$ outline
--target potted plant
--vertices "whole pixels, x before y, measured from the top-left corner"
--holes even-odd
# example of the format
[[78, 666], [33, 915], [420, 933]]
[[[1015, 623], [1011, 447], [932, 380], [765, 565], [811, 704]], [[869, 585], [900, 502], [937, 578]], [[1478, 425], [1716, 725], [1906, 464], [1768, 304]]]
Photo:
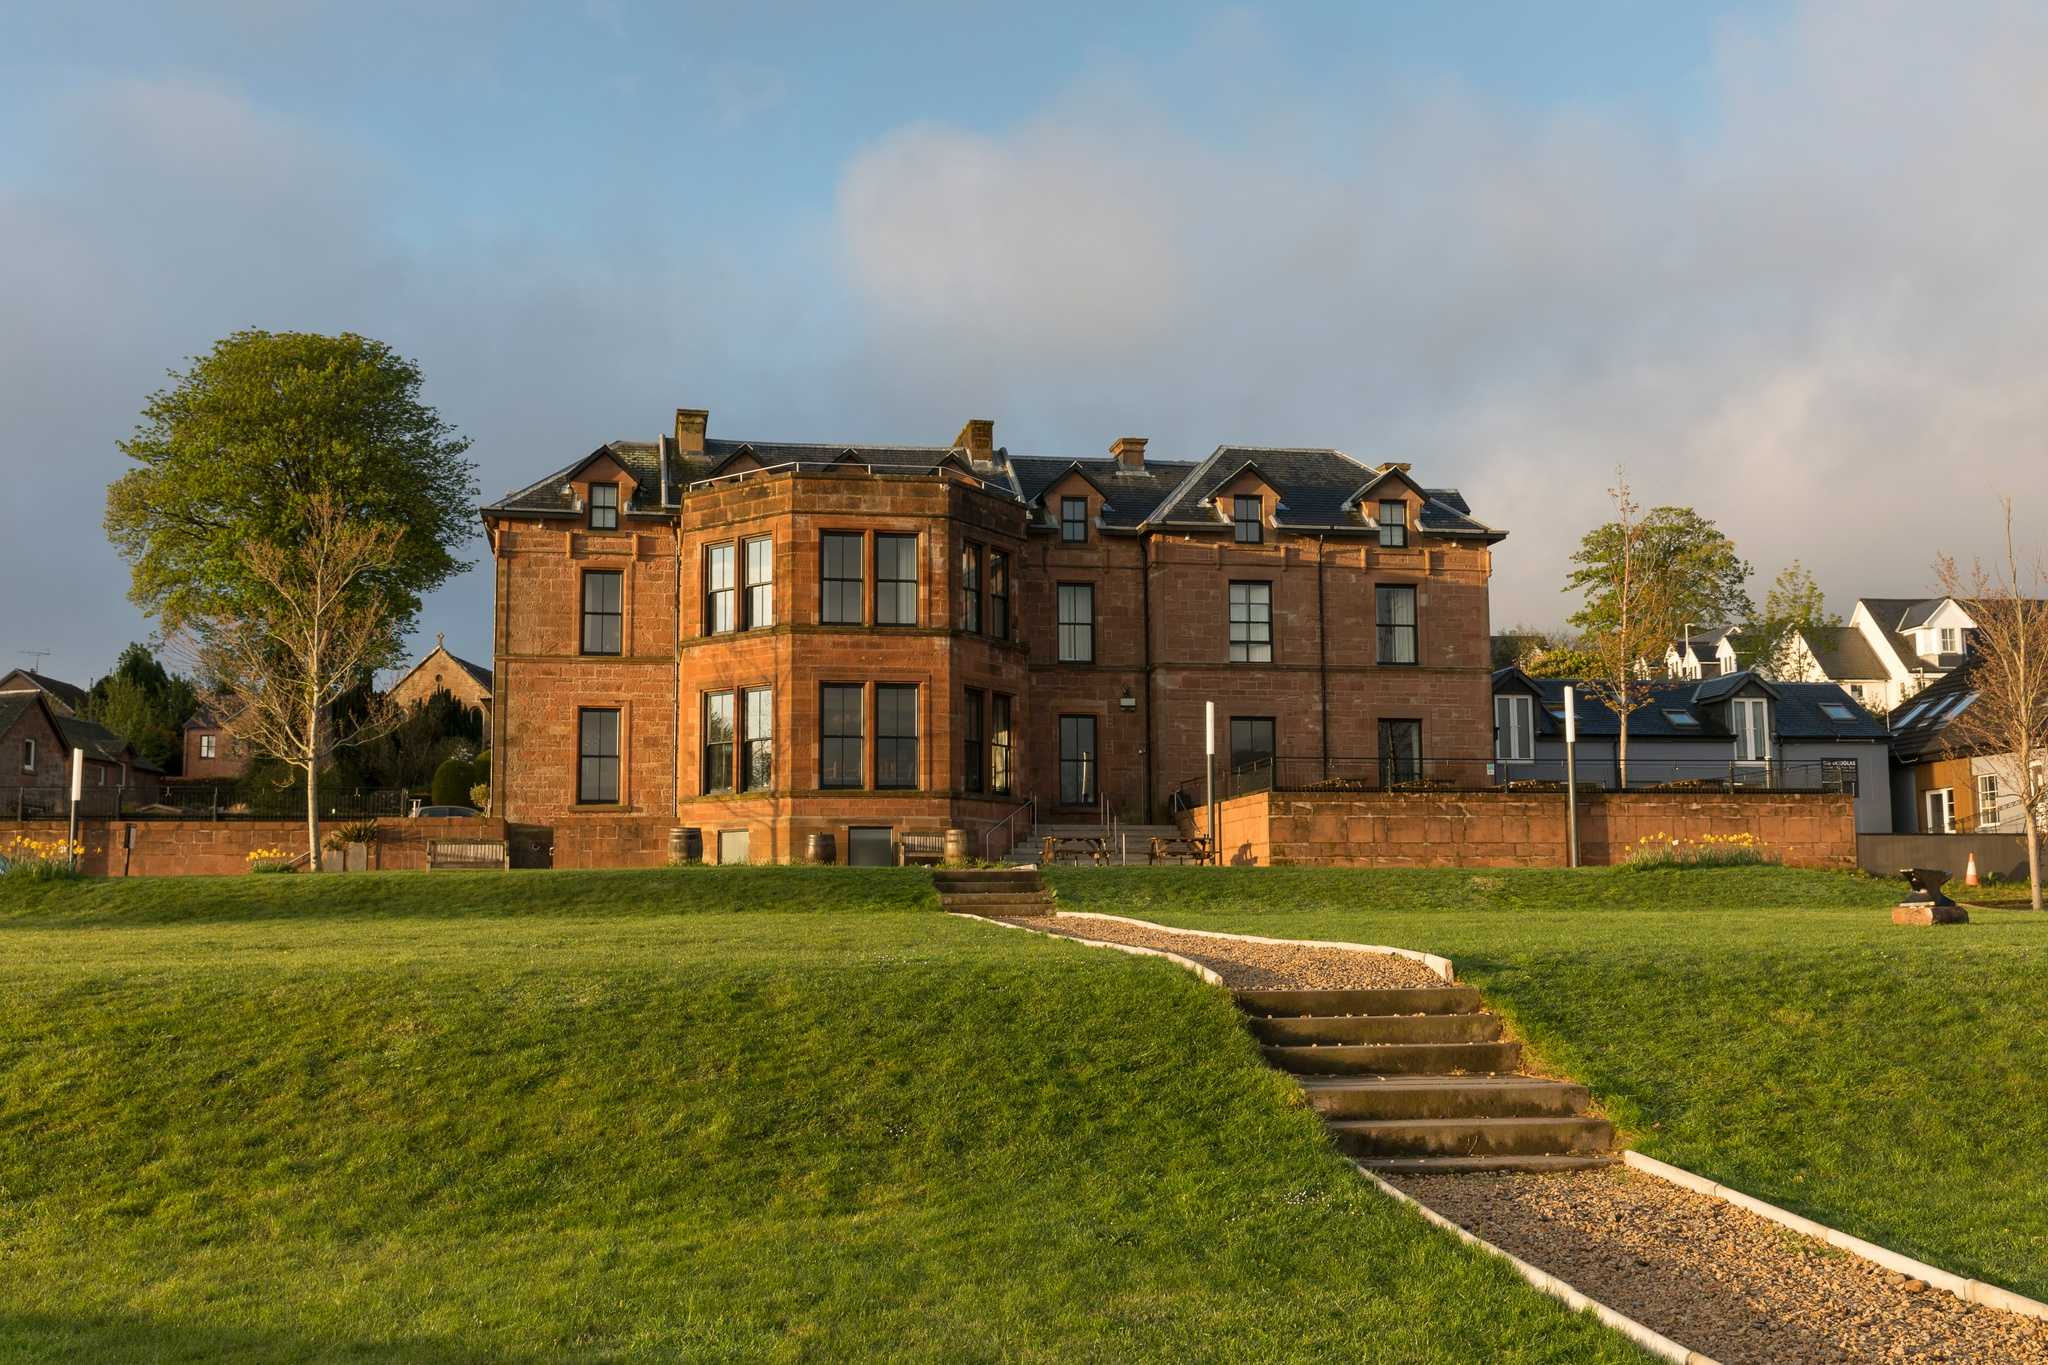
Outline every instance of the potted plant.
[[330, 830], [323, 840], [322, 869], [329, 871], [367, 871], [370, 864], [370, 846], [377, 840], [378, 828], [375, 818], [339, 824]]

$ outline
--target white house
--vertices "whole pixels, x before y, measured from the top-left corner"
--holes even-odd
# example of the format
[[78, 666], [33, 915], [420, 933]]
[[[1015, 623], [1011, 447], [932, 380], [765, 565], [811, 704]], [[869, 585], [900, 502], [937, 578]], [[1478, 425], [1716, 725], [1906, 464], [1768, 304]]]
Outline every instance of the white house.
[[1788, 681], [1836, 682], [1873, 713], [1885, 714], [1952, 670], [1965, 657], [1975, 623], [1961, 605], [1950, 596], [1919, 599], [1859, 598], [1846, 625], [1830, 632], [1796, 632], [1785, 641], [1773, 662], [1772, 672]]
[[1687, 627], [1688, 635], [1669, 643], [1665, 658], [1665, 675], [1673, 679], [1696, 680], [1727, 675], [1738, 670], [1737, 654], [1732, 639], [1742, 628], [1735, 624], [1709, 627]]

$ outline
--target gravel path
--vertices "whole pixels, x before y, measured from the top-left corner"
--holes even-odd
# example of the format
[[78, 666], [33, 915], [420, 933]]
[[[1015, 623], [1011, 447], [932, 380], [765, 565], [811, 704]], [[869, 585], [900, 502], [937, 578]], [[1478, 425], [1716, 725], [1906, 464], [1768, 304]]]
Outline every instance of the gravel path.
[[1212, 969], [1233, 989], [1310, 989], [1442, 988], [1448, 984], [1419, 962], [1394, 955], [1333, 948], [1313, 948], [1215, 938], [1092, 918], [1012, 918], [1013, 923], [1066, 936], [1163, 949]]
[[1809, 1362], [1886, 1361], [2048, 1363], [2048, 1323], [1973, 1305], [1720, 1202], [1623, 1167], [1578, 1173], [1390, 1177], [1391, 1183], [1494, 1244], [1545, 1269], [1647, 1326], [1729, 1365], [1805, 1365]]

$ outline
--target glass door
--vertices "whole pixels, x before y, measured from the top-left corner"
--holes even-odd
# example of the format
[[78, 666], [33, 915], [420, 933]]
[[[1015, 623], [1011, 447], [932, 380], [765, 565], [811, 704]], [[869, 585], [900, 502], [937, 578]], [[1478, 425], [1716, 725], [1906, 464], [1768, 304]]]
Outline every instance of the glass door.
[[1092, 716], [1061, 716], [1059, 720], [1059, 800], [1061, 805], [1076, 806], [1095, 804], [1097, 789], [1097, 755], [1096, 718]]

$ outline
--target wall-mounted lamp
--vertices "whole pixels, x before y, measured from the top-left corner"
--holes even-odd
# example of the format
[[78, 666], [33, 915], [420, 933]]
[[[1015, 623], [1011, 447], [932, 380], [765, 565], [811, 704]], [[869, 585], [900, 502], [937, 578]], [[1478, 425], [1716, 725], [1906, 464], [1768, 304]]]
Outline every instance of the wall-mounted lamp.
[[1123, 690], [1119, 700], [1120, 710], [1130, 712], [1136, 709], [1136, 699], [1127, 685]]

